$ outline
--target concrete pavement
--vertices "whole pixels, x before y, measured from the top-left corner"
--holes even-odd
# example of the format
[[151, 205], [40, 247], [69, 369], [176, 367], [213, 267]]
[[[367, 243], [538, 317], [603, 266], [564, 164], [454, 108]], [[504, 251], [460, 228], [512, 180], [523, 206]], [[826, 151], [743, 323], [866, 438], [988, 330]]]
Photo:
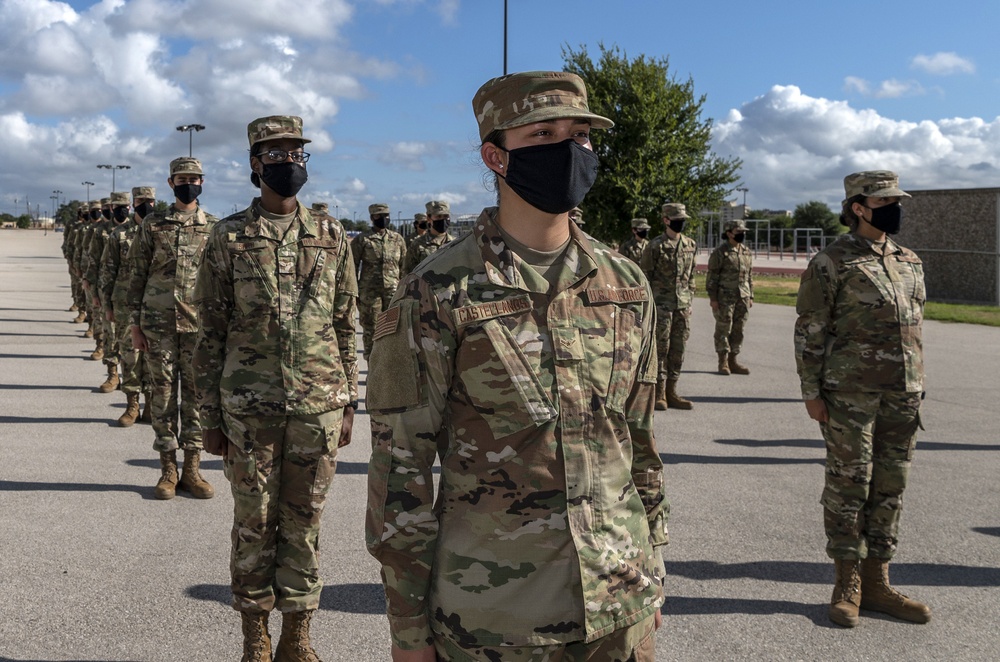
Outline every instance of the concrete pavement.
[[[656, 428], [673, 508], [664, 625], [658, 637], [658, 660], [989, 660], [1000, 647], [996, 624], [1000, 590], [999, 416], [996, 401], [1000, 386], [1000, 329], [929, 322], [924, 325], [929, 381], [921, 434], [903, 515], [900, 552], [893, 566], [894, 582], [935, 609], [932, 623], [917, 627], [865, 612], [860, 627], [844, 631], [825, 620], [834, 569], [825, 555], [819, 500], [824, 452], [819, 432], [800, 404], [791, 351], [792, 308], [758, 305], [751, 312], [742, 360], [753, 370], [749, 377], [716, 375], [709, 304], [699, 298], [680, 392], [695, 402], [695, 410], [658, 412]], [[0, 609], [0, 662], [231, 660], [239, 658], [239, 617], [228, 606], [228, 560], [232, 502], [218, 459], [205, 462], [205, 473], [219, 493], [210, 502], [180, 497], [161, 503], [151, 496], [158, 473], [150, 426], [113, 427], [124, 406], [124, 395], [95, 392], [105, 375], [101, 364], [86, 359], [93, 346], [71, 322], [68, 276], [58, 247], [62, 235], [0, 230], [0, 582], [5, 598]], [[387, 661], [388, 638], [378, 569], [364, 549], [365, 472], [370, 440], [367, 415], [361, 411], [351, 446], [343, 450], [323, 523], [323, 605], [314, 622], [315, 643], [323, 660]]]

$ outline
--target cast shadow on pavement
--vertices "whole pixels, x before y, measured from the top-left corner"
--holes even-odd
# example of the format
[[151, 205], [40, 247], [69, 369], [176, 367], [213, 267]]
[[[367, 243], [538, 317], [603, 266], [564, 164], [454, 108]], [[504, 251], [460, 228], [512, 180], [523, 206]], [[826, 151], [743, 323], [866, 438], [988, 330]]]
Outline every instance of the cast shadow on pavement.
[[155, 500], [153, 487], [137, 486], [139, 485], [59, 482], [18, 481], [0, 480], [0, 493], [7, 492], [131, 492], [139, 495], [145, 500]]
[[996, 536], [1000, 537], [1000, 527], [973, 527], [971, 530], [975, 532], [987, 535]]
[[[27, 659], [11, 658], [3, 656], [0, 656], [0, 662], [57, 662], [53, 660], [51, 661], [33, 659]], [[108, 662], [132, 662], [130, 661], [113, 661], [108, 658], [103, 658]]]
[[86, 352], [87, 356], [80, 356], [78, 357], [62, 355], [48, 355], [26, 354], [0, 354], [0, 359], [46, 359], [69, 360], [77, 361], [82, 360], [90, 360], [89, 358], [90, 350], [79, 350], [82, 352]]
[[[834, 579], [834, 563], [783, 561], [762, 561], [728, 564], [711, 561], [682, 561], [672, 562], [667, 559], [666, 566], [669, 585], [669, 576], [673, 575], [695, 580], [754, 579], [768, 581], [807, 584], [832, 584]], [[893, 583], [908, 586], [989, 587], [1000, 587], [1000, 568], [928, 563], [895, 563], [891, 564]]]
[[50, 417], [3, 416], [0, 416], [0, 424], [9, 423], [17, 424], [34, 423], [50, 424], [57, 423], [93, 423], [102, 424], [108, 427], [118, 427], [117, 422], [113, 420], [86, 418]]
[[[753, 448], [785, 447], [825, 449], [825, 444], [822, 439], [770, 439], [766, 440], [750, 439], [716, 439], [715, 442], [720, 444], [742, 446]], [[978, 444], [922, 441], [917, 439], [917, 450], [924, 451], [1000, 451], [1000, 445], [994, 444]]]
[[[149, 468], [159, 470], [161, 466], [158, 458], [129, 459], [124, 463], [130, 466]], [[223, 463], [221, 459], [202, 459], [200, 462], [200, 469], [209, 470], [223, 470]], [[178, 453], [178, 464], [182, 466], [183, 460], [181, 453]], [[217, 457], [204, 454], [201, 457]]]
[[[386, 607], [383, 586], [379, 584], [366, 584], [354, 583], [350, 584], [328, 585], [323, 587], [320, 600], [320, 609], [355, 614], [384, 614]], [[229, 585], [199, 584], [186, 589], [187, 595], [197, 600], [215, 601], [227, 606], [231, 604], [232, 593]]]
[[757, 397], [717, 396], [685, 396], [694, 403], [740, 404], [757, 403], [802, 403], [801, 398], [779, 398]]
[[678, 453], [661, 453], [660, 457], [664, 465], [693, 464], [718, 465], [802, 465], [809, 464], [824, 465], [824, 459], [802, 458], [785, 458], [740, 456], [734, 457], [686, 454]]
[[95, 390], [94, 388], [89, 386], [57, 385], [27, 384], [0, 384], [0, 390], [75, 390], [91, 392]]
[[[76, 337], [72, 331], [64, 333], [27, 333], [5, 332], [0, 332], [0, 336], [19, 337], [57, 337], [61, 338]], [[28, 322], [45, 322], [42, 320], [21, 320]]]
[[838, 629], [839, 627], [830, 622], [827, 615], [828, 604], [813, 604], [782, 600], [690, 597], [668, 595], [660, 612], [666, 616], [687, 616], [733, 614], [764, 615], [783, 614], [805, 617], [819, 627]]

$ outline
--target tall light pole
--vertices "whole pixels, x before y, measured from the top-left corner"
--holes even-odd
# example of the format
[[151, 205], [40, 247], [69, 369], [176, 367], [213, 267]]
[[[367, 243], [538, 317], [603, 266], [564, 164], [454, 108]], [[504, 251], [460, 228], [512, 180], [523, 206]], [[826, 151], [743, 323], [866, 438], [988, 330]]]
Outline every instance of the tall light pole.
[[81, 182], [81, 185], [85, 185], [87, 188], [87, 201], [89, 207], [90, 198], [89, 195], [90, 186], [96, 185], [92, 182], [88, 181], [83, 181], [85, 182]]
[[746, 196], [749, 189], [745, 187], [737, 187], [735, 190], [743, 193], [743, 203], [742, 208], [743, 218], [745, 219], [747, 215], [746, 204]]
[[53, 195], [49, 197], [53, 198], [53, 211], [52, 215], [53, 223], [53, 228], [55, 225], [56, 207], [59, 203], [59, 197], [63, 192], [60, 190], [53, 190]]
[[503, 56], [503, 75], [507, 75], [507, 53], [508, 31], [508, 0], [504, 0], [504, 32], [503, 39], [504, 37]]
[[189, 158], [193, 155], [192, 149], [193, 145], [193, 133], [206, 129], [205, 125], [197, 124], [187, 124], [187, 125], [176, 126], [176, 130], [182, 132], [188, 132], [189, 136]]
[[[115, 175], [117, 170], [125, 169], [129, 169], [132, 167], [129, 165], [119, 165], [101, 164], [96, 165], [100, 169], [107, 169], [111, 170], [112, 174], [112, 187], [111, 191], [114, 192], [116, 188], [116, 179]], [[88, 193], [89, 196], [89, 190]]]

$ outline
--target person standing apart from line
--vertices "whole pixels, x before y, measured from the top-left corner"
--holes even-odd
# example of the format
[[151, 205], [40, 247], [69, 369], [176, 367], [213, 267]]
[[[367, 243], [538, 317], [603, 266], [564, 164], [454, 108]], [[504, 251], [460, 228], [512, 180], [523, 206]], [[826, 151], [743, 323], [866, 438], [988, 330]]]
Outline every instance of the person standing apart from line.
[[634, 262], [638, 265], [643, 251], [649, 243], [648, 234], [651, 227], [646, 218], [635, 218], [630, 221], [632, 236], [621, 244], [617, 251]]
[[911, 196], [899, 188], [897, 175], [890, 171], [867, 171], [850, 174], [844, 179], [845, 193], [840, 221], [852, 229], [813, 257], [801, 278], [794, 335], [796, 364], [807, 413], [819, 423], [827, 448], [823, 504], [828, 556], [835, 560], [836, 578], [828, 614], [832, 622], [851, 628], [858, 624], [859, 608], [885, 613], [906, 621], [926, 624], [932, 616], [929, 607], [896, 591], [889, 582], [889, 563], [897, 551], [902, 498], [915, 449], [924, 381], [921, 329], [926, 295], [921, 259], [913, 252], [896, 244], [890, 237], [899, 231], [903, 212], [900, 199]]
[[[201, 209], [198, 202], [204, 178], [201, 162], [188, 156], [171, 160], [167, 182], [176, 198], [166, 213], [152, 213], [145, 217], [127, 256], [131, 272], [127, 299], [133, 347], [145, 353], [152, 398], [152, 426], [155, 434], [154, 449], [160, 455], [161, 475], [153, 492], [157, 499], [173, 499], [178, 488], [196, 498], [207, 499], [214, 496], [214, 488], [199, 474], [203, 434], [195, 399], [192, 359], [199, 317], [193, 303], [195, 281], [211, 228], [219, 219]], [[179, 446], [184, 452], [183, 472], [178, 480], [176, 450]]]
[[694, 404], [677, 394], [676, 387], [682, 368], [686, 344], [690, 333], [691, 304], [695, 290], [695, 261], [697, 249], [695, 240], [681, 234], [688, 217], [684, 203], [667, 203], [662, 206], [662, 218], [666, 232], [651, 241], [641, 255], [641, 267], [651, 285], [657, 312], [657, 355], [659, 359], [659, 376], [657, 384], [656, 410], [676, 409], [691, 410]]
[[741, 219], [726, 222], [722, 236], [724, 240], [710, 255], [706, 279], [706, 289], [716, 322], [714, 337], [715, 349], [718, 355], [718, 373], [724, 375], [736, 374], [749, 375], [749, 369], [738, 362], [737, 357], [741, 350], [744, 337], [744, 329], [753, 300], [752, 252], [743, 245], [747, 230]]
[[412, 243], [408, 249], [405, 269], [405, 273], [409, 273], [422, 261], [455, 238], [447, 231], [450, 224], [450, 204], [445, 201], [432, 200], [425, 204], [428, 219], [430, 224], [430, 230]]
[[[381, 564], [395, 662], [567, 659], [652, 661], [663, 596], [660, 548], [667, 543], [668, 504], [663, 491], [662, 464], [652, 432], [656, 358], [652, 296], [639, 267], [583, 233], [567, 217], [592, 186], [599, 166], [588, 136], [593, 128], [611, 128], [612, 121], [589, 112], [583, 80], [567, 72], [528, 72], [491, 79], [480, 88], [473, 101], [481, 138], [480, 157], [496, 178], [499, 206], [484, 209], [469, 234], [435, 252], [403, 280], [390, 308], [377, 318], [366, 400], [373, 417], [366, 537], [368, 549]], [[432, 472], [436, 454], [442, 463], [436, 496]]]
[[316, 218], [296, 197], [308, 178], [302, 120], [294, 115], [257, 118], [248, 125], [251, 180], [261, 191], [246, 210], [223, 219], [213, 230], [194, 294], [201, 322], [194, 358], [198, 395], [207, 452], [222, 455], [234, 502], [231, 562], [233, 607], [240, 612], [244, 634], [242, 662], [270, 662], [269, 613], [276, 608], [283, 613], [281, 635], [273, 658], [278, 662], [320, 662], [310, 642], [310, 620], [319, 606], [322, 587], [318, 557], [321, 516], [334, 473], [338, 448], [350, 443], [357, 398], [357, 364], [354, 323], [357, 292], [353, 262], [343, 226], [327, 214]]
[[354, 260], [359, 291], [359, 320], [362, 327], [363, 354], [366, 362], [370, 355], [376, 315], [387, 308], [403, 273], [406, 261], [406, 242], [400, 234], [389, 228], [391, 215], [389, 204], [377, 203], [369, 206], [372, 229], [356, 236], [351, 243], [351, 250]]

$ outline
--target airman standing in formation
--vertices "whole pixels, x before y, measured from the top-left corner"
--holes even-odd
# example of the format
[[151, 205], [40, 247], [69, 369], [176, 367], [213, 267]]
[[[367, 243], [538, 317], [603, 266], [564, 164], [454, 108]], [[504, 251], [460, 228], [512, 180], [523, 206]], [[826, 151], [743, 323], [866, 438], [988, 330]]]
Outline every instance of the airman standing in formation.
[[199, 275], [195, 299], [202, 324], [194, 360], [207, 451], [222, 455], [234, 502], [231, 566], [233, 607], [240, 612], [244, 637], [243, 662], [270, 662], [272, 650], [267, 618], [274, 608], [283, 612], [281, 636], [274, 657], [281, 662], [320, 662], [310, 643], [310, 619], [319, 605], [322, 586], [318, 558], [321, 516], [334, 473], [338, 448], [350, 442], [358, 391], [355, 325], [357, 287], [350, 249], [343, 226], [330, 216], [313, 217], [296, 196], [308, 177], [301, 118], [293, 116], [273, 116], [256, 119], [248, 125], [251, 179], [262, 191], [246, 210], [223, 219], [214, 229]]
[[[87, 205], [81, 202], [77, 208], [77, 217], [70, 221], [64, 229], [61, 250], [66, 260], [71, 283], [72, 304], [68, 311], [79, 312], [84, 315], [84, 308], [82, 285], [73, 263], [72, 248], [75, 234], [83, 229], [88, 211]], [[78, 319], [74, 319], [74, 324], [79, 320], [79, 314]]]
[[99, 280], [99, 289], [103, 306], [109, 319], [113, 321], [117, 345], [117, 353], [121, 370], [121, 390], [126, 396], [126, 410], [116, 421], [122, 427], [131, 427], [140, 417], [139, 395], [146, 392], [146, 410], [140, 415], [145, 422], [152, 422], [149, 389], [146, 375], [144, 354], [133, 347], [131, 331], [131, 318], [127, 301], [130, 273], [128, 254], [140, 227], [143, 218], [151, 213], [155, 200], [155, 188], [147, 186], [132, 188], [132, 213], [128, 220], [118, 225], [110, 235], [102, 257], [102, 264]]
[[435, 201], [426, 202], [426, 214], [430, 227], [428, 232], [412, 242], [408, 250], [404, 273], [410, 273], [418, 264], [445, 244], [454, 240], [454, 236], [447, 232], [450, 222], [450, 207], [448, 201]]
[[637, 264], [639, 264], [641, 258], [642, 252], [649, 243], [648, 237], [648, 233], [651, 228], [646, 218], [635, 218], [631, 220], [631, 228], [632, 236], [621, 244], [617, 251]]
[[120, 382], [118, 371], [119, 357], [117, 333], [110, 301], [104, 294], [101, 285], [101, 274], [104, 264], [105, 251], [112, 233], [127, 221], [131, 213], [131, 200], [129, 194], [124, 192], [113, 192], [110, 197], [111, 219], [105, 221], [95, 230], [91, 240], [90, 259], [88, 263], [87, 278], [92, 284], [95, 310], [103, 327], [104, 349], [102, 360], [107, 368], [107, 378], [97, 389], [103, 393], [109, 393], [118, 389]]
[[407, 248], [408, 254], [416, 241], [428, 232], [429, 226], [426, 213], [419, 212], [414, 215], [414, 219], [413, 223], [414, 231], [413, 235], [410, 239]]
[[103, 198], [97, 203], [97, 213], [96, 218], [88, 227], [83, 235], [79, 249], [79, 261], [81, 276], [86, 298], [88, 319], [88, 331], [95, 342], [95, 348], [89, 359], [96, 361], [102, 361], [105, 353], [104, 340], [105, 326], [99, 308], [99, 302], [97, 296], [96, 269], [93, 273], [93, 282], [91, 278], [91, 263], [99, 261], [100, 255], [95, 257], [92, 253], [94, 238], [104, 232], [106, 224], [110, 222], [111, 216], [110, 198]]
[[736, 360], [744, 340], [744, 329], [753, 301], [752, 252], [743, 245], [746, 233], [746, 227], [741, 219], [726, 222], [722, 236], [724, 240], [712, 253], [709, 260], [706, 281], [706, 289], [716, 322], [714, 335], [715, 349], [718, 355], [718, 373], [724, 375], [735, 374], [748, 375], [750, 370]]
[[[180, 157], [170, 162], [168, 182], [176, 199], [166, 213], [153, 213], [144, 218], [127, 258], [132, 265], [127, 299], [133, 347], [146, 353], [146, 364], [152, 396], [152, 424], [155, 434], [154, 450], [160, 454], [161, 474], [154, 493], [158, 499], [172, 499], [177, 489], [187, 490], [195, 498], [212, 498], [215, 490], [199, 473], [202, 432], [195, 400], [192, 356], [199, 321], [193, 302], [195, 280], [211, 227], [218, 219], [199, 208], [198, 197], [202, 192], [203, 172], [200, 161], [190, 157]], [[176, 450], [179, 446], [184, 452], [183, 473], [178, 481]]]
[[650, 283], [657, 312], [657, 352], [659, 363], [659, 376], [657, 384], [656, 410], [664, 410], [668, 408], [690, 410], [694, 404], [677, 394], [676, 387], [682, 368], [686, 344], [690, 334], [691, 305], [695, 290], [695, 261], [697, 250], [696, 241], [682, 234], [688, 216], [684, 203], [665, 203], [661, 209], [666, 232], [651, 241], [642, 253], [641, 267]]
[[890, 238], [899, 231], [902, 218], [901, 198], [911, 196], [899, 187], [897, 174], [890, 171], [864, 171], [845, 176], [841, 221], [852, 229], [814, 256], [801, 278], [794, 335], [796, 363], [807, 413], [819, 423], [827, 448], [825, 482], [822, 499], [828, 555], [835, 561], [836, 579], [828, 614], [831, 621], [848, 628], [858, 625], [859, 608], [880, 612], [914, 623], [927, 623], [931, 617], [931, 608], [896, 591], [889, 582], [889, 563], [897, 550], [902, 499], [916, 445], [924, 376], [921, 330], [926, 293], [921, 258]]
[[402, 275], [406, 273], [405, 269], [407, 249], [405, 241], [400, 234], [389, 228], [390, 213], [389, 204], [377, 203], [369, 206], [372, 229], [356, 236], [351, 243], [351, 250], [355, 264], [359, 291], [359, 320], [362, 327], [363, 353], [366, 362], [370, 355], [376, 316], [387, 308]]

